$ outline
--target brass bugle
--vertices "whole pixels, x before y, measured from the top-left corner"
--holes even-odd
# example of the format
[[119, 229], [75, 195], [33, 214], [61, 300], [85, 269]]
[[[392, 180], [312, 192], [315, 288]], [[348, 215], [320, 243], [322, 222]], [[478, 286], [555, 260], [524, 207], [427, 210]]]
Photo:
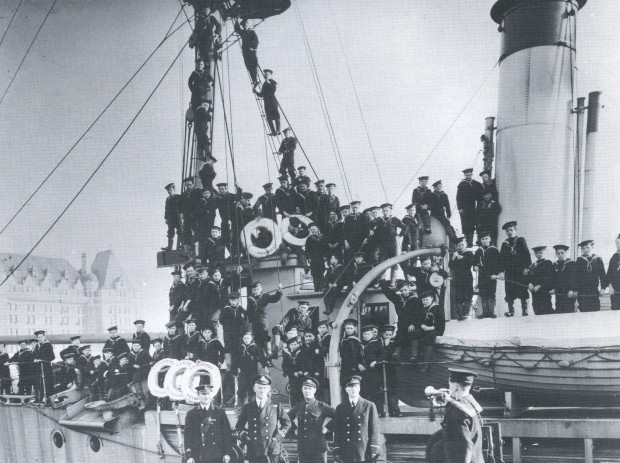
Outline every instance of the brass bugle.
[[449, 390], [445, 388], [437, 389], [432, 386], [427, 386], [424, 391], [426, 397], [430, 399], [434, 406], [443, 406], [447, 403], [447, 398], [449, 395]]

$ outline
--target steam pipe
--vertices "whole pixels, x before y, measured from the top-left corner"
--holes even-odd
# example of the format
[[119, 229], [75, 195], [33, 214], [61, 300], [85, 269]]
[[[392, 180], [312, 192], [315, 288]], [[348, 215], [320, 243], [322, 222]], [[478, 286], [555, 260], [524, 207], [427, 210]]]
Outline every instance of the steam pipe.
[[585, 239], [594, 239], [600, 228], [601, 224], [606, 223], [605, 217], [608, 212], [599, 208], [600, 197], [597, 193], [597, 188], [600, 188], [598, 177], [605, 173], [604, 160], [598, 158], [597, 152], [598, 125], [600, 105], [600, 91], [588, 93], [588, 113], [586, 131], [586, 143], [583, 180], [584, 184], [583, 195], [582, 236]]
[[576, 126], [576, 141], [574, 165], [574, 173], [575, 177], [574, 202], [575, 217], [573, 227], [573, 241], [571, 247], [573, 253], [573, 257], [577, 258], [577, 245], [581, 236], [582, 218], [582, 205], [583, 179], [582, 170], [585, 142], [583, 138], [585, 103], [585, 97], [579, 97], [577, 100], [577, 106], [575, 110], [577, 115]]
[[445, 248], [437, 247], [418, 250], [405, 253], [382, 262], [372, 269], [354, 286], [345, 299], [339, 311], [335, 321], [335, 327], [332, 333], [329, 349], [329, 359], [327, 365], [332, 407], [336, 407], [341, 401], [339, 358], [339, 348], [342, 331], [343, 322], [349, 317], [352, 309], [359, 300], [361, 296], [369, 285], [385, 271], [393, 266], [414, 258], [432, 256], [440, 256], [445, 252]]

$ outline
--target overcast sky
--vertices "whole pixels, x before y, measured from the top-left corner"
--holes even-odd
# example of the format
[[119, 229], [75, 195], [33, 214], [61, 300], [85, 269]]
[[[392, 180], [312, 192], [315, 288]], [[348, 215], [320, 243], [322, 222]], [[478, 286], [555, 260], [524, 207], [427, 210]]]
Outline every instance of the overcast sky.
[[[398, 196], [479, 86], [485, 83], [420, 172], [442, 180], [452, 200], [463, 167], [481, 168], [480, 139], [485, 117], [496, 115], [498, 70], [491, 71], [499, 56], [500, 35], [488, 12], [494, 1], [410, 0], [375, 2], [343, 0], [303, 0], [299, 5], [353, 196], [369, 206], [384, 199], [336, 31], [338, 25], [389, 200], [396, 203], [398, 216], [409, 201], [412, 187]], [[0, 229], [161, 40], [181, 7], [176, 0], [58, 0], [0, 108], [1, 186]], [[190, 98], [186, 83], [193, 66], [193, 51], [186, 50], [150, 103], [96, 177], [34, 253], [67, 258], [78, 267], [80, 252], [87, 252], [91, 261], [97, 251], [111, 248], [123, 264], [134, 287], [145, 289], [143, 307], [158, 310], [164, 320], [170, 276], [168, 271], [155, 269], [157, 250], [166, 243], [163, 209], [166, 183], [180, 182], [184, 116]], [[42, 235], [119, 137], [191, 33], [187, 26], [166, 42], [134, 82], [95, 127], [33, 201], [0, 238], [0, 250], [25, 253]], [[281, 104], [320, 177], [338, 183], [341, 202], [347, 200], [318, 99], [295, 7], [266, 21], [256, 28], [260, 39], [258, 54], [261, 66], [274, 69]], [[605, 108], [601, 125], [601, 151], [614, 156], [618, 136], [613, 124], [618, 118], [619, 88], [614, 78], [620, 68], [620, 37], [615, 20], [620, 16], [620, 2], [613, 0], [590, 1], [578, 15], [577, 96], [587, 96], [588, 91], [601, 90]], [[242, 188], [260, 194], [260, 185], [277, 175], [271, 153], [267, 164], [263, 129], [237, 45], [226, 52], [222, 68], [230, 69], [230, 84], [225, 84], [230, 95], [237, 177]], [[53, 0], [25, 0], [0, 48], [0, 92], [4, 92]], [[227, 177], [221, 112], [215, 129], [218, 181]], [[0, 5], [0, 33], [3, 33], [19, 0], [4, 0]], [[228, 162], [228, 179], [233, 177]]]

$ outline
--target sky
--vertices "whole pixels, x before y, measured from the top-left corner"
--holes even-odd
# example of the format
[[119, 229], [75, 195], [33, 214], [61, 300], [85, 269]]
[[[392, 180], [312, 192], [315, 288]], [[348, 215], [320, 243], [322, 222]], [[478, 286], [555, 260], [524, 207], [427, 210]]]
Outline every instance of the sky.
[[[261, 67], [274, 69], [280, 103], [320, 178], [337, 183], [341, 201], [352, 199], [345, 190], [314, 83], [302, 32], [304, 27], [353, 198], [362, 200], [366, 206], [384, 202], [386, 196], [400, 216], [410, 197], [416, 172], [443, 180], [445, 190], [453, 200], [463, 167], [481, 168], [480, 139], [486, 117], [496, 113], [500, 35], [489, 14], [493, 1], [386, 0], [380, 3], [357, 0], [297, 0], [301, 24], [295, 7], [260, 24], [256, 29], [260, 39], [258, 54]], [[58, 0], [0, 106], [1, 187], [0, 230], [163, 38], [181, 7], [175, 0]], [[33, 254], [66, 258], [77, 267], [84, 251], [91, 261], [99, 250], [112, 249], [123, 265], [133, 286], [142, 292], [142, 309], [159, 313], [164, 321], [170, 277], [167, 269], [156, 269], [156, 252], [167, 243], [163, 218], [166, 183], [180, 183], [185, 111], [190, 100], [186, 81], [193, 68], [193, 51], [186, 49], [140, 116], [87, 187]], [[164, 43], [149, 63], [0, 238], [0, 249], [6, 252], [28, 252], [72, 198], [120, 136], [188, 38], [190, 31], [186, 25]], [[598, 89], [604, 93], [599, 148], [612, 162], [619, 135], [613, 124], [619, 117], [620, 89], [614, 78], [620, 68], [620, 36], [614, 19], [620, 16], [620, 1], [591, 0], [578, 15], [578, 37], [576, 97]], [[238, 184], [259, 195], [263, 183], [278, 177], [272, 154], [266, 152], [264, 132], [237, 44], [226, 51], [223, 62], [226, 101], [232, 130]], [[6, 89], [53, 0], [24, 0], [0, 47], [0, 93]], [[223, 149], [224, 130], [220, 114], [215, 130], [218, 179], [232, 179], [232, 169]], [[4, 33], [19, 0], [6, 0], [0, 4], [0, 33]], [[368, 130], [367, 138], [346, 62], [347, 59]], [[383, 193], [369, 144], [370, 137], [385, 189]], [[600, 253], [610, 255], [612, 239]], [[609, 184], [608, 192], [618, 197], [618, 189]], [[298, 149], [297, 162], [306, 164]]]

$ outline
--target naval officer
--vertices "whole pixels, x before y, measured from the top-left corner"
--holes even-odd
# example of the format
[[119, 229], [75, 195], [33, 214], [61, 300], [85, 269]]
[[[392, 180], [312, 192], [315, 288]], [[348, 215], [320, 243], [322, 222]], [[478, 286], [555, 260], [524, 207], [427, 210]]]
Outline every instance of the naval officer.
[[208, 384], [196, 386], [196, 391], [198, 395], [199, 404], [187, 413], [185, 423], [185, 435], [186, 463], [229, 463], [231, 454], [233, 438], [230, 423], [224, 410], [214, 405], [212, 393], [213, 386]]
[[352, 376], [345, 381], [345, 390], [347, 394], [343, 403], [337, 406], [334, 421], [334, 459], [336, 463], [349, 463], [371, 461], [376, 461], [380, 454], [380, 433], [378, 412], [374, 403], [360, 397], [361, 376]]
[[299, 463], [326, 463], [328, 447], [323, 431], [327, 420], [332, 419], [335, 415], [335, 410], [328, 405], [315, 399], [315, 395], [319, 385], [318, 379], [309, 376], [303, 379], [302, 386], [302, 392], [304, 399], [293, 407], [289, 412], [289, 416], [292, 422], [297, 418], [297, 438], [299, 459]]
[[253, 389], [257, 398], [243, 406], [236, 425], [236, 430], [247, 445], [246, 458], [250, 463], [275, 463], [281, 453], [282, 446], [281, 442], [291, 426], [291, 422], [282, 405], [278, 403], [272, 403], [270, 398], [271, 380], [267, 375], [260, 375], [255, 378]]

